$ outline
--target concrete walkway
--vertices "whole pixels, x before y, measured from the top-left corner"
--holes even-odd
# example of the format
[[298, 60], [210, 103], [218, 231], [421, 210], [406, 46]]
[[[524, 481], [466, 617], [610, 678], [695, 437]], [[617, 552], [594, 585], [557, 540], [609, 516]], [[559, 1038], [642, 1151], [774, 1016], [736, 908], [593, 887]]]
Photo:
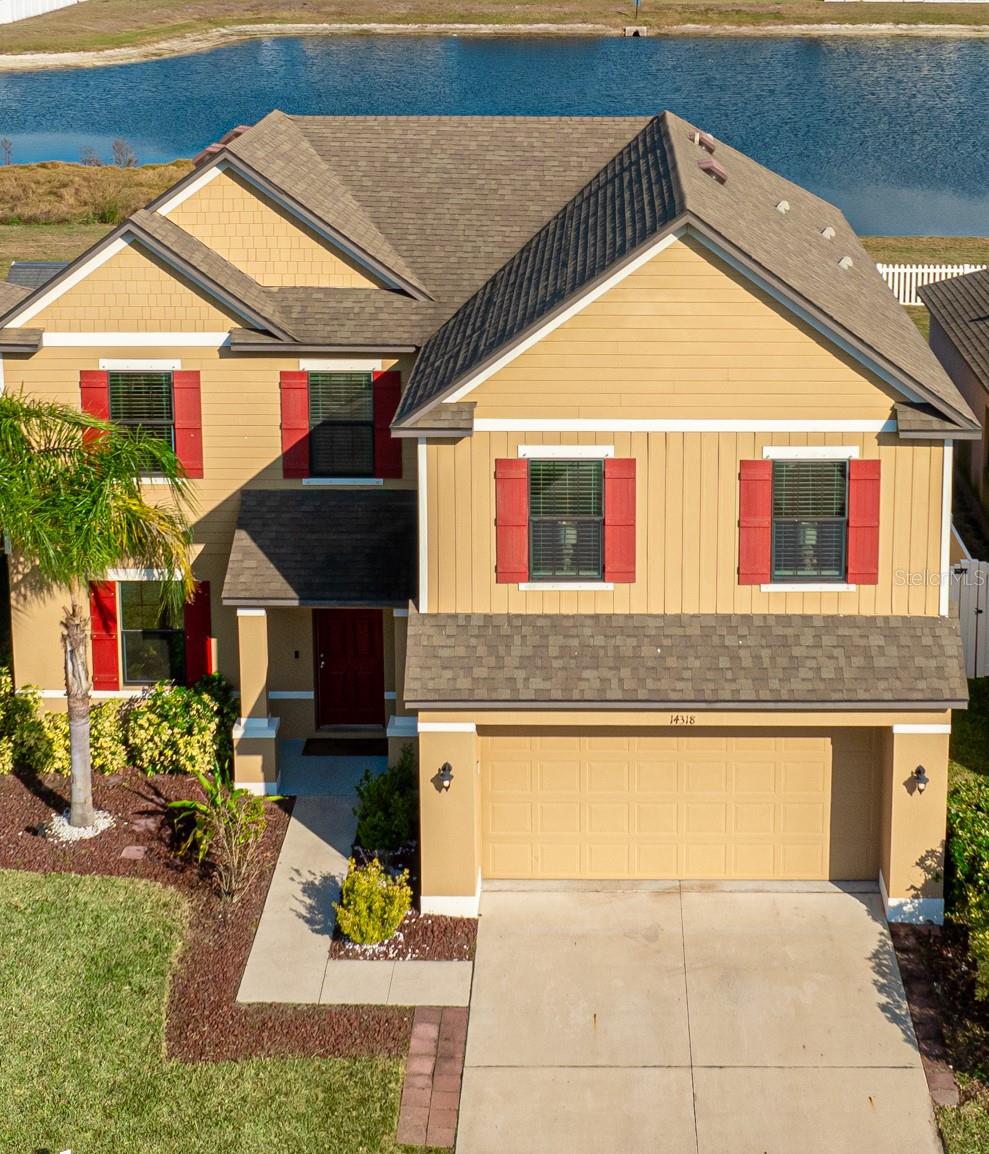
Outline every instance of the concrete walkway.
[[312, 789], [340, 789], [345, 792], [297, 797], [238, 994], [239, 1002], [464, 1006], [468, 1005], [473, 965], [469, 962], [372, 961], [329, 960], [329, 948], [336, 920], [332, 902], [338, 901], [356, 828], [354, 786], [371, 758], [301, 758], [301, 742], [298, 760], [283, 761], [283, 790], [287, 773], [296, 787], [302, 783]]
[[646, 1154], [940, 1154], [927, 1086], [878, 894], [842, 892], [830, 887], [754, 892], [673, 884], [648, 891], [485, 892], [482, 901], [456, 1154], [598, 1154], [602, 1151]]

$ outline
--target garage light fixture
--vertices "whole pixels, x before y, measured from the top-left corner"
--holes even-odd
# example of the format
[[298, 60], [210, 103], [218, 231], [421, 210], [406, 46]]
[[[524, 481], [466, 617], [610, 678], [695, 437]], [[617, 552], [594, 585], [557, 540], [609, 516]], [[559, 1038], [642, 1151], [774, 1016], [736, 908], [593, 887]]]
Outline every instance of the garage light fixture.
[[917, 791], [920, 793], [924, 792], [929, 782], [925, 769], [922, 765], [918, 765], [915, 770], [913, 775]]
[[453, 780], [454, 776], [453, 768], [449, 762], [444, 762], [432, 779], [434, 786], [438, 792], [445, 792], [449, 790]]

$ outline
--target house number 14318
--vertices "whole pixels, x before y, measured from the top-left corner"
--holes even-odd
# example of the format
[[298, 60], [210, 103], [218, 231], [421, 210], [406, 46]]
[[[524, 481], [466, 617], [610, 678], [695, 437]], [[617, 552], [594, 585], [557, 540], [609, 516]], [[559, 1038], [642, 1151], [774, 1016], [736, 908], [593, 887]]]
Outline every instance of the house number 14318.
[[690, 726], [695, 724], [695, 715], [675, 713], [670, 715], [669, 725], [673, 726]]

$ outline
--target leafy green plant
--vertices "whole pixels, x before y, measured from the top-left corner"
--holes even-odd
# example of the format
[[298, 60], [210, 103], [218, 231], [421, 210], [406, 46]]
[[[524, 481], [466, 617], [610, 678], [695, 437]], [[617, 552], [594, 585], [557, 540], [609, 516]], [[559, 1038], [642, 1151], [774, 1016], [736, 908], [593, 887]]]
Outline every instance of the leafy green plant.
[[233, 748], [232, 735], [233, 727], [239, 716], [239, 704], [231, 684], [221, 673], [217, 672], [201, 677], [192, 687], [193, 692], [204, 695], [216, 704], [218, 721], [215, 743], [215, 761], [226, 773], [232, 765]]
[[348, 873], [342, 885], [341, 903], [333, 903], [341, 931], [352, 941], [359, 944], [373, 944], [385, 941], [393, 936], [411, 907], [412, 896], [407, 869], [397, 876], [387, 873], [379, 860], [374, 859], [359, 867], [352, 857], [348, 864]]
[[210, 772], [216, 764], [218, 731], [220, 723], [219, 708], [211, 696], [189, 688], [160, 683], [146, 694], [130, 703], [126, 711], [126, 742], [131, 761], [139, 769], [147, 774], [168, 773], [203, 774]]
[[951, 914], [955, 919], [964, 923], [969, 930], [969, 949], [976, 966], [977, 995], [981, 998], [989, 997], [989, 782], [982, 778], [968, 777], [955, 782], [948, 794], [948, 846]]
[[357, 787], [358, 803], [354, 811], [357, 817], [356, 844], [364, 849], [387, 853], [393, 853], [416, 842], [418, 838], [418, 778], [414, 753], [411, 745], [405, 745], [395, 764], [378, 776], [366, 771]]
[[193, 855], [199, 863], [208, 863], [221, 896], [232, 901], [254, 879], [260, 864], [260, 847], [267, 824], [264, 798], [232, 785], [218, 766], [213, 774], [191, 771], [201, 789], [202, 799], [181, 799], [167, 803], [175, 831], [180, 839], [179, 853]]

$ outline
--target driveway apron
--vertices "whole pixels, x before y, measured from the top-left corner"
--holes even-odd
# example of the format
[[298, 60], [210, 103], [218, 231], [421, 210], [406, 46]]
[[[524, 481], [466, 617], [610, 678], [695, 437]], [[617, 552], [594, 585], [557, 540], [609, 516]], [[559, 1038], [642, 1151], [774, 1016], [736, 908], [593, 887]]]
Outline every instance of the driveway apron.
[[685, 883], [655, 890], [497, 890], [483, 893], [456, 1154], [783, 1154], [940, 1153], [927, 1087], [879, 897], [869, 893], [788, 891], [738, 892]]

